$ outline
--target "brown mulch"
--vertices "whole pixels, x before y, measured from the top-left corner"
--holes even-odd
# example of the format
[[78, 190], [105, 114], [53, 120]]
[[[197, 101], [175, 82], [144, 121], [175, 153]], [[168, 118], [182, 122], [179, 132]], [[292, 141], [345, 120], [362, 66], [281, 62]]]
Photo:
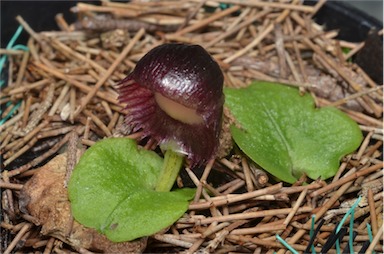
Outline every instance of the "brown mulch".
[[[41, 221], [20, 207], [20, 193], [27, 181], [58, 154], [67, 153], [66, 170], [70, 171], [77, 162], [76, 147], [82, 152], [98, 140], [108, 137], [125, 136], [140, 140], [140, 134], [129, 133], [122, 124], [124, 115], [114, 85], [132, 71], [137, 61], [153, 47], [168, 42], [201, 44], [216, 60], [223, 70], [226, 87], [243, 87], [255, 80], [279, 82], [298, 87], [314, 96], [317, 106], [335, 106], [355, 120], [364, 134], [364, 140], [358, 150], [342, 159], [338, 173], [332, 179], [311, 181], [304, 176], [294, 185], [278, 183], [234, 147], [228, 155], [194, 172], [185, 167], [178, 182], [179, 186], [197, 186], [197, 193], [186, 214], [167, 230], [149, 237], [144, 252], [275, 253], [286, 253], [288, 248], [275, 238], [277, 234], [297, 251], [304, 252], [311, 241], [310, 230], [323, 222], [314, 240], [315, 251], [320, 252], [328, 239], [334, 237], [334, 230], [360, 195], [362, 199], [354, 212], [353, 230], [357, 234], [352, 243], [356, 253], [363, 248], [383, 252], [382, 232], [383, 198], [382, 166], [383, 124], [382, 84], [377, 84], [357, 65], [348, 60], [362, 48], [363, 43], [351, 43], [335, 39], [338, 31], [325, 31], [311, 19], [324, 2], [320, 1], [316, 6], [307, 6], [297, 3], [229, 0], [225, 1], [208, 1], [188, 0], [155, 2], [137, 1], [126, 3], [104, 1], [98, 6], [80, 2], [73, 10], [78, 13], [78, 22], [69, 25], [59, 13], [55, 18], [61, 30], [36, 33], [21, 16], [16, 19], [31, 36], [27, 44], [29, 51], [2, 49], [0, 53], [8, 56], [8, 86], [1, 91], [2, 119], [20, 102], [13, 115], [0, 126], [0, 149], [3, 165], [0, 183], [2, 189], [1, 253], [67, 253], [72, 252], [89, 253], [95, 250], [69, 240], [66, 236], [43, 234]], [[349, 233], [340, 241], [341, 251], [348, 247]], [[151, 149], [154, 144], [142, 142], [143, 147]], [[334, 245], [327, 253], [337, 253]], [[350, 231], [348, 218], [343, 225]], [[312, 215], [315, 215], [316, 224], [312, 227]], [[372, 232], [371, 242], [369, 226]]]

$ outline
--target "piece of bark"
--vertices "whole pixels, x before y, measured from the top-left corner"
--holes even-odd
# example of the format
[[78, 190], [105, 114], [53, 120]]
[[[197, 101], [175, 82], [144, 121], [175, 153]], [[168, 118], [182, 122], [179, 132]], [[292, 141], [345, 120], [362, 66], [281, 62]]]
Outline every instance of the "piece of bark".
[[85, 227], [73, 219], [69, 202], [67, 190], [64, 186], [67, 161], [67, 154], [65, 153], [55, 157], [45, 165], [40, 168], [34, 175], [24, 186], [20, 193], [20, 210], [31, 215], [36, 218], [37, 224], [41, 226], [41, 234], [48, 235], [57, 238], [67, 243], [76, 248], [83, 248], [91, 251], [111, 253], [142, 253], [146, 246], [147, 238], [141, 238], [135, 241], [118, 243], [112, 242], [94, 229]]

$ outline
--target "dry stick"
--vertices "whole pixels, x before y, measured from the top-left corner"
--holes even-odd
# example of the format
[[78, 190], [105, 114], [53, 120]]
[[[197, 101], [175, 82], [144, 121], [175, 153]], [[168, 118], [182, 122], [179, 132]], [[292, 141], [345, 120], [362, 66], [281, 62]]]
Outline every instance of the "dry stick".
[[352, 156], [350, 155], [349, 155], [345, 158], [347, 159], [343, 162], [341, 164], [337, 172], [333, 178], [332, 181], [332, 183], [338, 181], [341, 176], [346, 168]]
[[370, 254], [374, 252], [373, 251], [376, 245], [380, 240], [381, 238], [382, 240], [383, 234], [383, 223], [380, 228], [374, 238], [366, 251], [366, 253]]
[[288, 75], [287, 68], [287, 63], [285, 53], [284, 43], [282, 27], [281, 25], [277, 23], [274, 27], [274, 37], [276, 52], [277, 54], [280, 77], [284, 79], [286, 79]]
[[311, 19], [319, 10], [327, 1], [328, 0], [320, 0], [313, 6], [313, 10], [312, 12], [309, 16]]
[[[344, 79], [356, 92], [360, 92], [362, 87], [356, 82], [341, 68], [333, 61], [316, 45], [311, 42], [308, 38], [304, 38], [303, 40], [305, 44], [306, 44], [324, 61]], [[370, 108], [366, 108], [367, 110], [372, 109], [370, 110], [374, 110], [375, 115], [380, 115], [376, 106], [375, 108], [374, 105], [373, 101], [368, 97], [365, 96], [361, 98], [372, 107]]]
[[381, 86], [376, 86], [378, 87], [368, 89], [363, 91], [358, 92], [344, 98], [338, 100], [329, 104], [330, 106], [334, 106], [336, 107], [346, 103], [349, 101], [360, 97], [383, 89], [383, 88], [382, 84]]
[[233, 171], [238, 170], [242, 169], [241, 168], [240, 166], [232, 162], [225, 158], [221, 158], [223, 159], [220, 159], [220, 161], [223, 165], [227, 167]]
[[29, 142], [19, 149], [13, 154], [3, 163], [5, 167], [6, 166], [9, 165], [9, 164], [23, 154], [31, 148], [33, 147], [33, 145], [39, 140], [35, 137], [33, 137]]
[[312, 198], [318, 196], [326, 192], [331, 190], [336, 187], [340, 186], [344, 184], [352, 181], [358, 178], [358, 177], [366, 175], [376, 171], [377, 170], [383, 167], [383, 165], [381, 162], [380, 164], [376, 164], [369, 167], [365, 169], [352, 174], [344, 177], [342, 178], [337, 181], [325, 186], [322, 188], [313, 192], [309, 195]]
[[38, 42], [40, 42], [40, 35], [35, 32], [27, 23], [22, 17], [18, 15], [16, 18], [16, 19], [23, 27], [33, 38], [34, 39]]
[[42, 155], [34, 159], [28, 163], [18, 168], [12, 170], [8, 172], [8, 175], [11, 177], [22, 173], [37, 165], [46, 159], [50, 156], [54, 154], [68, 141], [69, 137], [68, 133], [64, 138], [63, 138], [45, 153]]
[[226, 222], [224, 222], [219, 224], [215, 227], [209, 228], [202, 233], [201, 236], [201, 237], [205, 238], [217, 232], [230, 225], [230, 223]]
[[186, 16], [183, 24], [179, 26], [178, 31], [179, 31], [185, 27], [189, 23], [191, 19], [193, 19], [200, 10], [205, 4], [207, 0], [203, 0], [201, 1], [200, 1], [198, 5]]
[[285, 59], [295, 79], [298, 83], [302, 83], [302, 80], [297, 70], [296, 69], [295, 65], [289, 53], [285, 50], [284, 49]]
[[91, 118], [94, 123], [104, 132], [107, 137], [113, 136], [110, 130], [108, 128], [98, 117], [88, 110], [83, 110], [83, 112], [86, 116]]
[[69, 119], [72, 124], [74, 124], [74, 114], [76, 106], [76, 89], [73, 87], [71, 87], [70, 92], [70, 97], [69, 106], [70, 108]]
[[[51, 68], [41, 63], [35, 62], [33, 64], [40, 69], [56, 77], [66, 81], [71, 84], [83, 91], [91, 93], [94, 89], [69, 77], [58, 70], [56, 69]], [[109, 96], [104, 92], [98, 91], [96, 89], [96, 93], [95, 95], [102, 99], [112, 103], [118, 105], [118, 102], [116, 98], [113, 98]]]
[[351, 110], [344, 108], [340, 108], [346, 113], [357, 122], [364, 125], [369, 125], [382, 128], [383, 126], [383, 122], [380, 120], [369, 116], [363, 113]]
[[270, 225], [266, 224], [268, 225], [264, 225], [253, 227], [238, 229], [236, 229], [229, 233], [232, 235], [246, 235], [263, 233], [268, 232], [275, 232], [283, 230], [286, 228], [286, 225], [282, 224], [276, 225]]
[[45, 100], [40, 103], [38, 109], [32, 112], [32, 113], [26, 127], [22, 130], [21, 131], [20, 135], [26, 135], [28, 132], [29, 134], [26, 136], [30, 135], [31, 130], [33, 133], [33, 128], [38, 124], [43, 117], [46, 112], [52, 104], [52, 102], [54, 98], [55, 86], [53, 82], [50, 86]]
[[119, 113], [117, 112], [115, 112], [112, 116], [111, 120], [110, 121], [107, 126], [109, 130], [111, 130], [112, 131], [115, 127], [120, 117]]
[[[352, 182], [347, 182], [339, 188], [331, 198], [316, 212], [315, 217], [315, 222], [319, 220], [333, 205], [344, 193], [352, 184]], [[301, 229], [295, 233], [288, 242], [289, 244], [293, 244], [297, 242], [298, 240], [302, 238], [306, 231], [305, 229]], [[304, 224], [306, 228], [307, 227], [311, 226], [312, 220], [310, 219]]]
[[375, 235], [376, 235], [378, 230], [377, 217], [375, 210], [375, 204], [372, 189], [368, 189], [368, 201], [370, 212], [371, 225], [372, 229], [372, 234]]
[[[188, 221], [197, 223], [202, 224], [209, 224], [213, 222], [219, 222], [232, 221], [240, 219], [251, 219], [269, 216], [279, 215], [283, 215], [288, 214], [291, 210], [291, 208], [284, 208], [280, 209], [275, 209], [252, 212], [237, 214], [226, 215], [218, 217], [212, 217], [200, 219], [198, 218], [193, 218], [186, 220]], [[310, 207], [302, 207], [298, 209], [299, 214], [300, 213], [310, 212], [314, 209]], [[184, 221], [180, 218], [180, 222]]]
[[252, 164], [251, 163], [250, 167], [252, 174], [251, 173], [252, 181], [254, 181], [254, 182], [256, 189], [260, 189], [264, 187], [268, 184], [269, 178], [265, 171], [261, 169], [257, 168]]
[[235, 179], [229, 182], [225, 183], [222, 185], [216, 188], [216, 191], [221, 192], [222, 192], [231, 187], [234, 185], [238, 184], [239, 182], [243, 182], [243, 180], [239, 179]]
[[[195, 185], [195, 186], [199, 186], [200, 184], [200, 182], [196, 175], [192, 172], [192, 170], [187, 167], [185, 169], [187, 172], [189, 176]], [[211, 199], [207, 193], [206, 193], [205, 189], [201, 189], [199, 195], [195, 194], [194, 201], [192, 202], [196, 202], [200, 197], [202, 193], [204, 197], [207, 201], [212, 200]], [[190, 214], [190, 215], [194, 215], [195, 213], [195, 211], [191, 211]]]
[[[13, 193], [11, 189], [7, 189], [5, 190], [5, 194], [7, 197], [7, 201], [9, 205], [8, 210], [9, 208], [9, 213], [10, 217], [15, 217], [15, 209], [14, 204]], [[8, 172], [10, 172], [6, 170], [2, 173], [2, 177], [5, 183], [10, 183], [9, 178]]]
[[276, 2], [255, 1], [234, 0], [215, 0], [215, 2], [224, 3], [235, 4], [244, 6], [257, 7], [265, 7], [276, 8], [286, 10], [293, 10], [312, 13], [314, 12], [314, 7], [310, 6], [302, 5], [289, 4]]
[[200, 246], [204, 243], [205, 239], [206, 238], [201, 238], [203, 239], [199, 239], [193, 243], [191, 247], [187, 250], [186, 251], [185, 253], [190, 254], [196, 253], [196, 252]]
[[47, 254], [52, 253], [52, 249], [55, 241], [55, 238], [53, 237], [51, 237], [48, 241], [44, 250], [43, 254]]
[[16, 87], [20, 87], [22, 79], [23, 79], [26, 69], [27, 64], [29, 59], [30, 54], [29, 51], [26, 51], [23, 55], [22, 62], [20, 63], [19, 70], [17, 76], [17, 78], [15, 84]]
[[57, 98], [55, 102], [52, 106], [48, 114], [48, 116], [53, 116], [56, 112], [60, 104], [61, 104], [70, 88], [70, 85], [66, 84], [62, 90], [61, 90], [60, 94]]
[[0, 182], [0, 188], [7, 189], [17, 190], [21, 190], [23, 187], [23, 185], [21, 184], [16, 184], [2, 181], [1, 179]]
[[[12, 126], [23, 117], [23, 112], [21, 111], [20, 113], [13, 117], [2, 125], [0, 127], [0, 133], [4, 130], [8, 128], [10, 126]], [[1, 145], [2, 147], [2, 144]]]
[[358, 52], [364, 47], [365, 43], [366, 42], [362, 42], [357, 45], [349, 52], [344, 56], [344, 58], [346, 61]]
[[[250, 242], [255, 244], [259, 246], [264, 246], [268, 248], [284, 248], [284, 246], [282, 244], [275, 241], [269, 241], [265, 240], [255, 237], [244, 236], [236, 235], [228, 235], [227, 240], [233, 240], [238, 241], [242, 243], [248, 243]], [[306, 246], [305, 245], [293, 244], [290, 246], [292, 247], [296, 250], [300, 251], [304, 251], [306, 248]], [[316, 247], [315, 246], [315, 251], [320, 253], [321, 249], [322, 248]]]
[[131, 50], [137, 41], [145, 34], [145, 30], [144, 29], [140, 29], [136, 34], [130, 41], [128, 45], [124, 48], [122, 52], [119, 56], [112, 64], [108, 69], [107, 71], [101, 78], [87, 95], [82, 101], [81, 104], [76, 110], [74, 114], [75, 117], [84, 109], [89, 102], [95, 95], [99, 89], [112, 74], [118, 66], [128, 54]]
[[255, 189], [252, 183], [251, 175], [251, 171], [248, 163], [246, 158], [244, 156], [242, 159], [242, 163], [245, 179], [247, 190], [248, 192], [252, 192]]
[[121, 16], [133, 18], [138, 16], [141, 12], [131, 10], [129, 9], [117, 7], [101, 6], [94, 5], [80, 2], [75, 6], [77, 7], [73, 7], [72, 11], [79, 12], [101, 12], [112, 13], [116, 15]]
[[[359, 125], [359, 127], [362, 131], [369, 132], [373, 132], [374, 134], [378, 134], [382, 135], [384, 134], [384, 130], [380, 128], [377, 128], [363, 125]], [[371, 150], [371, 148], [368, 149]], [[374, 149], [377, 150], [377, 149], [378, 148]], [[373, 150], [372, 152], [374, 152]]]
[[61, 13], [57, 13], [59, 14], [55, 15], [55, 20], [58, 26], [62, 31], [71, 32], [71, 28], [70, 27], [64, 18], [63, 14]]
[[222, 194], [228, 194], [232, 193], [238, 189], [245, 185], [245, 181], [238, 179], [241, 180], [237, 182], [225, 190]]
[[56, 39], [52, 38], [51, 37], [52, 45], [52, 46], [56, 48], [57, 50], [65, 52], [77, 59], [86, 63], [87, 63], [100, 72], [100, 74], [102, 74], [106, 73], [107, 70], [105, 69], [94, 61], [93, 61], [87, 57], [75, 51], [63, 43]]
[[194, 202], [198, 201], [200, 199], [203, 189], [203, 185], [206, 184], [206, 180], [212, 168], [214, 161], [215, 160], [210, 160], [208, 164], [207, 164], [205, 168], [202, 176], [200, 180], [198, 181], [196, 193], [194, 198]]
[[305, 189], [311, 190], [313, 189], [317, 189], [324, 186], [317, 182], [314, 182], [306, 186], [297, 186], [285, 187], [281, 188], [280, 193], [283, 193], [289, 195], [295, 193], [301, 192]]
[[234, 28], [223, 33], [208, 42], [209, 43], [204, 44], [204, 48], [208, 48], [212, 46], [231, 35], [237, 32], [243, 28], [248, 26], [263, 17], [271, 11], [269, 10], [264, 10], [260, 12], [259, 12], [254, 16], [246, 20], [242, 23], [234, 27]]
[[27, 231], [31, 229], [32, 224], [28, 223], [24, 225], [17, 234], [4, 252], [3, 254], [10, 254], [12, 251], [16, 246], [19, 241]]
[[[357, 73], [363, 77], [366, 82], [367, 82], [370, 87], [374, 88], [378, 86], [378, 84], [374, 81], [373, 81], [369, 75], [367, 75], [365, 71], [361, 69], [361, 67], [357, 65], [354, 65], [354, 69], [355, 68]], [[376, 98], [376, 99], [380, 100], [382, 98], [383, 94], [383, 90], [378, 90], [377, 93], [376, 93], [370, 96], [375, 96]]]
[[21, 55], [25, 54], [26, 51], [22, 50], [18, 50], [8, 49], [0, 48], [0, 55]]
[[[305, 69], [302, 57], [301, 58], [300, 50], [298, 44], [296, 40], [293, 40], [292, 42], [294, 51], [296, 56], [296, 59], [298, 63], [302, 78], [299, 78], [297, 81], [301, 83], [303, 82], [307, 83], [308, 81], [307, 75]], [[293, 36], [294, 36], [294, 32], [292, 23], [291, 18], [287, 18], [286, 21], [287, 26], [290, 34]]]
[[[243, 55], [260, 43], [273, 29], [275, 24], [282, 22], [289, 14], [291, 10], [285, 9], [276, 19], [274, 23], [269, 24], [265, 30], [261, 33], [250, 43], [245, 47], [240, 50], [239, 50], [231, 56], [222, 61], [228, 64], [237, 58]], [[298, 1], [294, 1], [295, 4]]]
[[44, 86], [50, 83], [51, 83], [51, 81], [47, 79], [43, 79], [33, 83], [27, 85], [27, 84], [22, 85], [24, 86], [18, 87], [17, 87], [13, 89], [8, 92], [8, 95], [13, 95], [19, 93], [24, 93], [30, 91], [28, 90], [39, 88], [40, 86]]
[[288, 225], [295, 214], [300, 206], [302, 202], [306, 196], [308, 189], [304, 189], [299, 196], [292, 210], [288, 215], [284, 222], [283, 221], [283, 225], [287, 226]]
[[166, 235], [159, 234], [155, 234], [154, 236], [153, 234], [153, 238], [159, 241], [160, 241], [172, 244], [172, 245], [179, 246], [185, 248], [190, 248], [193, 244], [189, 242], [183, 241], [178, 239], [172, 238]]
[[70, 134], [67, 147], [67, 160], [65, 177], [64, 181], [64, 185], [66, 188], [68, 184], [73, 170], [77, 162], [77, 148], [79, 140], [79, 138], [78, 133], [74, 129]]
[[226, 9], [220, 12], [214, 13], [216, 14], [211, 15], [207, 18], [203, 20], [198, 21], [198, 22], [183, 29], [175, 33], [174, 35], [180, 36], [185, 34], [196, 30], [200, 28], [210, 24], [215, 21], [232, 13], [237, 11], [242, 7], [238, 6], [233, 6], [233, 7]]
[[32, 96], [28, 96], [27, 99], [26, 104], [25, 102], [24, 112], [22, 120], [21, 129], [23, 129], [27, 126], [29, 114], [30, 114], [30, 111], [31, 107], [30, 109], [32, 102], [32, 98], [33, 100]]
[[[246, 18], [249, 13], [251, 15], [249, 16], [254, 16], [256, 14], [256, 10], [252, 8], [246, 7], [248, 8], [243, 9], [239, 15], [234, 19], [234, 21], [229, 24], [225, 29], [225, 31], [229, 31], [236, 27], [240, 22], [244, 20], [245, 16]], [[252, 13], [251, 11], [252, 10]]]
[[43, 122], [31, 131], [25, 136], [24, 137], [13, 142], [9, 144], [4, 148], [7, 150], [17, 150], [21, 147], [27, 142], [29, 141], [37, 135], [45, 126], [49, 124], [49, 121], [43, 121]]
[[359, 161], [360, 161], [360, 160], [367, 148], [367, 145], [368, 147], [370, 141], [373, 134], [373, 131], [372, 131], [370, 132], [366, 135], [366, 136], [359, 149], [355, 157], [354, 158]]
[[235, 194], [217, 197], [205, 202], [199, 203], [198, 202], [190, 204], [189, 207], [190, 210], [195, 210], [206, 209], [210, 207], [216, 206], [220, 206], [229, 204], [242, 201], [269, 194], [275, 193], [281, 190], [282, 186], [282, 183], [278, 183], [278, 184], [265, 188], [251, 192], [246, 193], [237, 195]]

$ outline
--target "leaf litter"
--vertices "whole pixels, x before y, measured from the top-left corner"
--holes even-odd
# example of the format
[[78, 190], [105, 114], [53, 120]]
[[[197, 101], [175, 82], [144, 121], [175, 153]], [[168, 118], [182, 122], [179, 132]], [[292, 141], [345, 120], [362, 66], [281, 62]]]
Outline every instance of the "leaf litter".
[[[35, 32], [22, 17], [16, 17], [20, 24], [30, 35], [26, 48], [1, 49], [1, 54], [8, 57], [8, 79], [1, 98], [2, 120], [0, 137], [3, 168], [0, 183], [2, 190], [1, 252], [6, 253], [45, 252], [67, 253], [71, 251], [86, 253], [103, 251], [79, 241], [82, 245], [76, 245], [70, 240], [68, 228], [56, 228], [56, 234], [44, 232], [41, 219], [21, 198], [30, 184], [29, 179], [35, 179], [65, 151], [68, 159], [64, 166], [66, 172], [61, 179], [57, 178], [55, 189], [63, 183], [81, 154], [98, 140], [114, 136], [127, 136], [136, 140], [147, 149], [155, 149], [151, 140], [140, 140], [140, 133], [132, 133], [122, 125], [123, 117], [122, 106], [118, 104], [114, 84], [131, 71], [139, 59], [152, 48], [165, 42], [195, 43], [203, 46], [217, 61], [223, 69], [226, 87], [244, 87], [255, 80], [281, 82], [311, 92], [318, 107], [335, 105], [357, 122], [365, 137], [357, 151], [343, 158], [336, 176], [326, 182], [321, 180], [310, 181], [304, 175], [293, 185], [281, 185], [251, 161], [229, 142], [225, 142], [224, 156], [200, 169], [192, 171], [186, 166], [178, 182], [178, 186], [197, 186], [197, 193], [186, 214], [168, 229], [151, 236], [145, 246], [139, 246], [134, 252], [163, 252], [196, 251], [222, 253], [234, 252], [243, 253], [286, 252], [287, 246], [276, 238], [283, 238], [293, 249], [303, 252], [311, 243], [317, 253], [327, 244], [324, 239], [333, 239], [337, 234], [335, 229], [360, 195], [362, 199], [354, 210], [354, 217], [344, 221], [344, 229], [357, 234], [351, 243], [355, 251], [373, 250], [382, 252], [382, 139], [382, 84], [378, 85], [356, 65], [347, 61], [352, 55], [341, 55], [343, 47], [355, 54], [360, 45], [335, 39], [337, 31], [325, 31], [311, 19], [324, 2], [320, 0], [316, 6], [305, 6], [295, 1], [291, 3], [282, 2], [200, 1], [185, 1], [146, 2], [134, 1], [127, 3], [103, 1], [98, 5], [79, 3], [72, 9], [80, 16], [77, 24], [68, 24], [59, 13], [55, 19], [62, 31]], [[340, 247], [343, 251], [350, 244], [349, 234], [340, 240]], [[309, 234], [315, 226], [320, 226], [316, 236]], [[338, 248], [332, 245], [328, 253], [336, 253]], [[54, 205], [50, 204], [53, 214], [58, 213]]]

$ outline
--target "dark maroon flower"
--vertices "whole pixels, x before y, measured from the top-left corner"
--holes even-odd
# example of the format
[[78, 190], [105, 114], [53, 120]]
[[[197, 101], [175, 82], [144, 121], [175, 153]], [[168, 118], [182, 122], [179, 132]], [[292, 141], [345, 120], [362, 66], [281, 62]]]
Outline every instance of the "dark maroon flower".
[[223, 75], [218, 65], [200, 45], [164, 44], [149, 51], [137, 64], [133, 72], [118, 84], [120, 102], [125, 103], [127, 112], [126, 121], [135, 131], [141, 129], [145, 135], [154, 138], [161, 145], [187, 155], [192, 166], [201, 164], [213, 158], [217, 149], [220, 132], [224, 99], [223, 90]]

